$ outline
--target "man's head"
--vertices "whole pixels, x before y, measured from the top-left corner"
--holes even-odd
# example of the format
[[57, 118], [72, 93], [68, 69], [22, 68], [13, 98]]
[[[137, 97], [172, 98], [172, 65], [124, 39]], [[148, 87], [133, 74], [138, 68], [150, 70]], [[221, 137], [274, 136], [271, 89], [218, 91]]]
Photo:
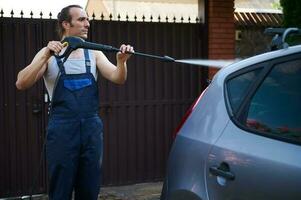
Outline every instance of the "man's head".
[[58, 15], [58, 31], [59, 35], [61, 38], [67, 36], [76, 36], [85, 39], [87, 38], [88, 30], [90, 25], [88, 19], [87, 13], [85, 12], [81, 6], [77, 5], [71, 5], [62, 9], [60, 13]]

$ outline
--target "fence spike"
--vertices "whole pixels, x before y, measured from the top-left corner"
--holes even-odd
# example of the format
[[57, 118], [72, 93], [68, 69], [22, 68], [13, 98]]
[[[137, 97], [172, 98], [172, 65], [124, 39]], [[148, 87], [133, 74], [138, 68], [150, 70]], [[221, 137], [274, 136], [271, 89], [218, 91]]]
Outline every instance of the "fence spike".
[[21, 17], [22, 19], [24, 14], [23, 11], [22, 9], [20, 13]]
[[40, 17], [42, 20], [43, 15], [42, 10], [40, 13]]
[[153, 19], [152, 15], [151, 14], [150, 19], [151, 23]]
[[51, 20], [52, 17], [52, 13], [50, 11], [49, 16]]
[[101, 16], [101, 20], [104, 20], [104, 16], [102, 12], [100, 18]]
[[159, 23], [161, 19], [160, 15], [159, 14], [158, 19]]
[[109, 17], [110, 21], [111, 21], [113, 17], [111, 13], [110, 13]]
[[129, 21], [129, 17], [127, 13], [126, 16], [126, 21]]
[[145, 20], [145, 16], [143, 14], [142, 19], [144, 23]]
[[184, 19], [182, 15], [181, 19], [181, 23], [183, 23]]
[[117, 16], [117, 19], [119, 22], [121, 17], [119, 13]]
[[199, 18], [197, 16], [196, 18], [196, 23], [200, 22], [199, 21]]
[[31, 18], [33, 18], [33, 12], [32, 11], [30, 12]]
[[93, 21], [95, 18], [95, 13], [93, 11], [92, 16]]
[[188, 23], [190, 23], [191, 19], [189, 15], [188, 19]]
[[135, 13], [134, 18], [135, 23], [137, 21], [137, 17]]
[[2, 19], [2, 16], [3, 18], [4, 13], [3, 9], [2, 8], [0, 14]]
[[169, 19], [167, 15], [165, 19], [166, 19], [166, 22], [168, 22], [168, 18]]
[[176, 17], [174, 15], [173, 20], [174, 24], [176, 21]]
[[14, 14], [13, 10], [12, 9], [11, 12], [11, 14], [10, 12], [12, 19]]

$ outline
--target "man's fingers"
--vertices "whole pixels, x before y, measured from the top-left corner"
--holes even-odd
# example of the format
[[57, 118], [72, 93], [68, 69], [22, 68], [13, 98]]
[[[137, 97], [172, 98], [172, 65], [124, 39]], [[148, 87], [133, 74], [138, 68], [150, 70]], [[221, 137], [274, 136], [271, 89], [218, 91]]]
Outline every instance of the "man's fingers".
[[53, 43], [53, 48], [57, 51], [61, 51], [59, 50], [63, 49], [63, 45], [59, 42], [55, 42], [57, 43]]
[[131, 45], [130, 48], [130, 50], [129, 51], [133, 53], [134, 53], [134, 49]]
[[129, 45], [122, 44], [120, 48], [120, 50], [122, 53], [129, 52], [134, 52], [133, 47]]
[[126, 45], [124, 44], [122, 44], [120, 48], [120, 51], [123, 53], [125, 53], [126, 49]]
[[126, 51], [129, 52], [131, 52], [131, 46], [129, 45], [126, 46]]
[[62, 42], [56, 41], [50, 41], [47, 46], [50, 50], [51, 51], [57, 54], [68, 44], [63, 43], [65, 44], [60, 43]]

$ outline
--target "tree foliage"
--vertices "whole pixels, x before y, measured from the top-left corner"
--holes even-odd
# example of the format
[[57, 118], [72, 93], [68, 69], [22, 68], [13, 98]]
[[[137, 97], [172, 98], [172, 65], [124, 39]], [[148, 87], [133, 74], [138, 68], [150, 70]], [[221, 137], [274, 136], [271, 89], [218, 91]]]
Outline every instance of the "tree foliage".
[[[282, 5], [284, 19], [283, 20], [283, 26], [286, 27], [296, 27], [300, 29], [301, 27], [301, 1], [299, 0], [280, 0], [281, 7]], [[294, 45], [301, 44], [301, 39], [300, 35], [290, 35], [286, 40], [286, 42], [290, 45]]]
[[284, 20], [283, 23], [284, 27], [296, 27], [301, 28], [301, 1], [299, 0], [280, 0], [280, 3], [283, 9]]

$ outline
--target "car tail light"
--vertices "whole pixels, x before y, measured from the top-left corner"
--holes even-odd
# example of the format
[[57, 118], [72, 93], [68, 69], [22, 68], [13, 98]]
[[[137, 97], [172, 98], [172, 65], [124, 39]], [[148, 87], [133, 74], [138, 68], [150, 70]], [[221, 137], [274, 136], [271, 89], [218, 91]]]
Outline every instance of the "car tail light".
[[175, 130], [173, 134], [173, 139], [175, 138], [179, 131], [181, 129], [185, 122], [188, 118], [197, 105], [207, 89], [207, 88], [203, 90], [203, 91], [198, 98], [197, 98], [186, 112], [182, 119], [180, 123]]

